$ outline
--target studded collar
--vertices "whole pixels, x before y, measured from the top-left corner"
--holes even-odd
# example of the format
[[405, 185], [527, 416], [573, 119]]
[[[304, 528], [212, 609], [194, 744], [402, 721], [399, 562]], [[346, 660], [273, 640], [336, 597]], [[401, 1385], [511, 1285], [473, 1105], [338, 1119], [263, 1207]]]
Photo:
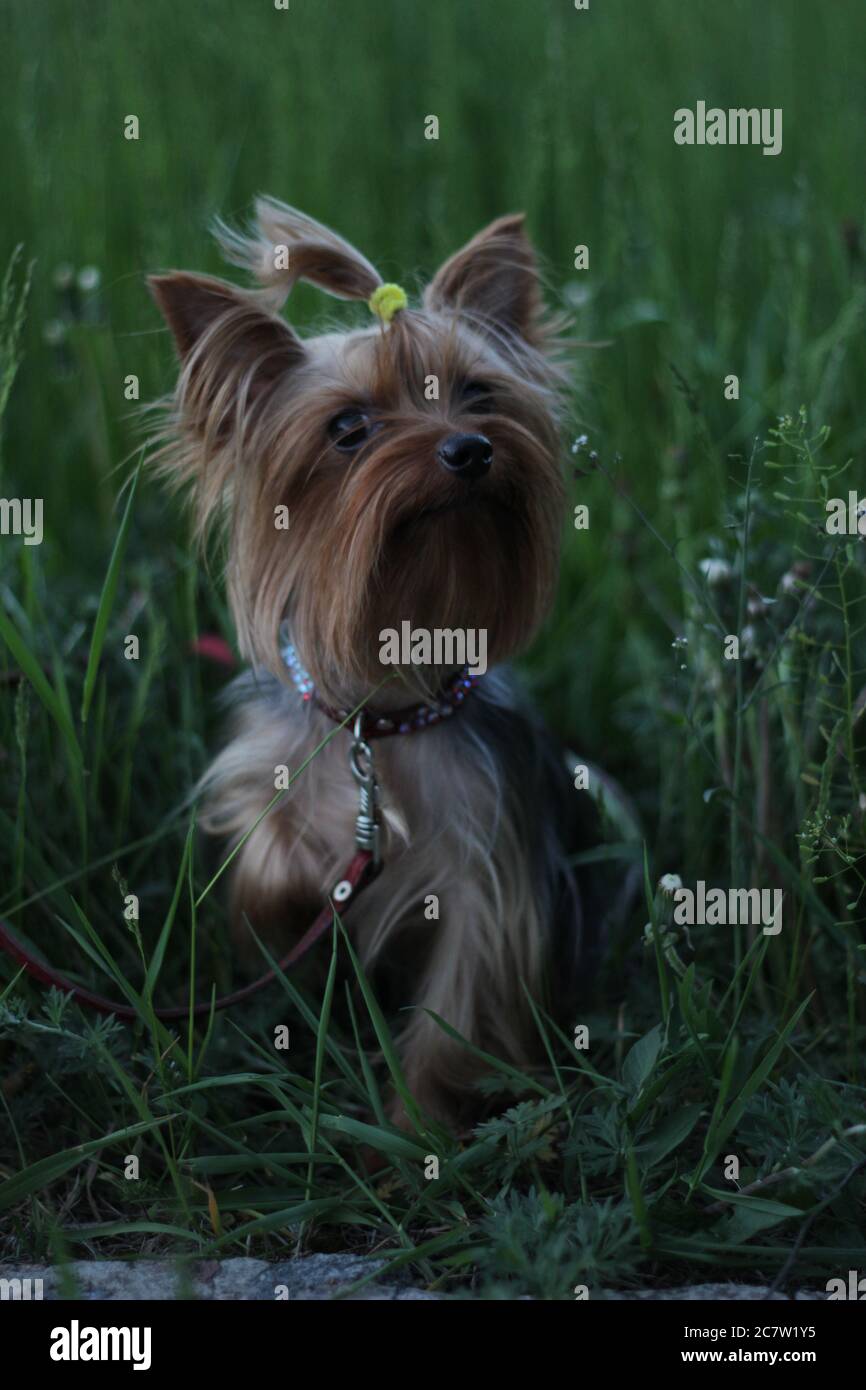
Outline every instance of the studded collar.
[[[425, 702], [395, 710], [379, 711], [371, 708], [363, 710], [361, 734], [365, 740], [418, 732], [445, 722], [457, 712], [480, 679], [480, 675], [471, 673], [465, 666], [445, 685], [437, 698], [429, 703]], [[311, 677], [302, 664], [294, 647], [289, 641], [280, 650], [294, 685], [304, 702], [312, 703], [336, 723], [345, 723], [352, 711], [330, 706], [320, 699]]]

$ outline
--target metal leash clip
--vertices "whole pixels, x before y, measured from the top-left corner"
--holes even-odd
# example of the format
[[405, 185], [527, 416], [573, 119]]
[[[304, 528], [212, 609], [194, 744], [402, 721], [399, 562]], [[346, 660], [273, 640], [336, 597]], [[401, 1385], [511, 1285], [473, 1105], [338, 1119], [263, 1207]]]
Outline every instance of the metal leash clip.
[[372, 749], [363, 737], [363, 710], [356, 718], [350, 752], [350, 766], [352, 774], [359, 787], [359, 809], [356, 821], [356, 843], [359, 850], [369, 851], [372, 855], [373, 868], [378, 868], [381, 862], [380, 841], [379, 790], [375, 775]]

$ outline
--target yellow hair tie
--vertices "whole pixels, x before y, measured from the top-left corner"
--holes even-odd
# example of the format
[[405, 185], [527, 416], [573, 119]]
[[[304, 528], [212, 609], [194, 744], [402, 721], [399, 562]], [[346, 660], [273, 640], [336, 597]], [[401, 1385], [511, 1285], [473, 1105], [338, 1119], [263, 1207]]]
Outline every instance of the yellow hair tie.
[[399, 285], [392, 283], [386, 283], [379, 286], [368, 299], [368, 306], [372, 313], [379, 317], [384, 324], [388, 324], [397, 312], [408, 307], [408, 298], [405, 292]]

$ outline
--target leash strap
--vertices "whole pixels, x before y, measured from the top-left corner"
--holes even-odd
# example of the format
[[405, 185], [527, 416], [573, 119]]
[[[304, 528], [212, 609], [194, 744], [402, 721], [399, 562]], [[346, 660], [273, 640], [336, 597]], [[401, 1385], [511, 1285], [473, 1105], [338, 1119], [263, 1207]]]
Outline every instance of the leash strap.
[[[178, 1020], [225, 1009], [249, 998], [297, 963], [318, 941], [327, 930], [337, 909], [345, 910], [381, 869], [379, 795], [372, 751], [365, 737], [365, 719], [362, 711], [356, 718], [349, 758], [351, 773], [358, 787], [359, 807], [356, 823], [356, 853], [332, 890], [327, 904], [301, 938], [279, 962], [276, 971], [270, 970], [253, 982], [214, 1001], [202, 1001], [197, 1004], [154, 1009], [155, 1017], [165, 1021]], [[100, 1013], [129, 1021], [140, 1017], [140, 1012], [135, 1006], [111, 1000], [69, 979], [35, 957], [0, 919], [0, 946], [35, 979], [58, 989]]]
[[[209, 1014], [212, 1009], [219, 1011], [248, 999], [298, 962], [319, 940], [331, 924], [335, 909], [346, 910], [378, 871], [371, 852], [363, 850], [356, 853], [342, 876], [330, 893], [328, 903], [296, 944], [280, 960], [276, 971], [270, 970], [255, 981], [214, 1001], [202, 1001], [192, 1006], [193, 1017]], [[23, 967], [30, 976], [44, 984], [53, 986], [100, 1013], [131, 1021], [141, 1016], [140, 1010], [130, 1005], [113, 1001], [71, 980], [33, 956], [4, 923], [0, 920], [0, 947]], [[154, 1009], [155, 1017], [165, 1021], [185, 1019], [191, 1015], [189, 1005]]]

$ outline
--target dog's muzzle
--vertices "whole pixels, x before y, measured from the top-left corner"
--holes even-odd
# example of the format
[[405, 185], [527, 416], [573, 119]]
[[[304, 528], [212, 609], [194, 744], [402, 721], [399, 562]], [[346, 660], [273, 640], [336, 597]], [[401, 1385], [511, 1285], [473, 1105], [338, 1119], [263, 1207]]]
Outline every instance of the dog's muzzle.
[[446, 438], [437, 451], [438, 460], [445, 470], [466, 481], [474, 481], [486, 475], [492, 466], [493, 458], [493, 448], [489, 439], [481, 434], [456, 433]]

